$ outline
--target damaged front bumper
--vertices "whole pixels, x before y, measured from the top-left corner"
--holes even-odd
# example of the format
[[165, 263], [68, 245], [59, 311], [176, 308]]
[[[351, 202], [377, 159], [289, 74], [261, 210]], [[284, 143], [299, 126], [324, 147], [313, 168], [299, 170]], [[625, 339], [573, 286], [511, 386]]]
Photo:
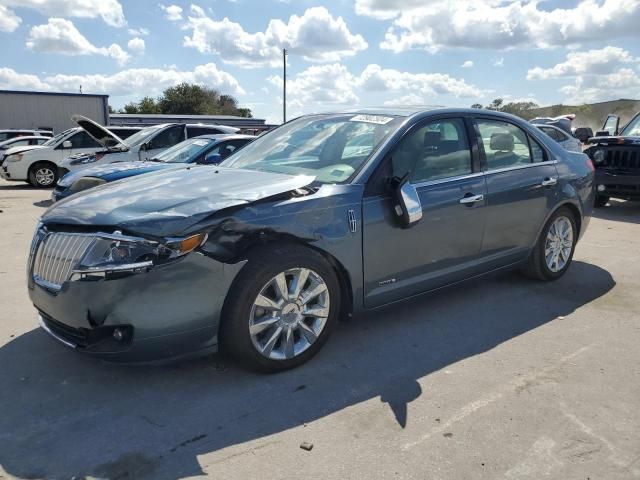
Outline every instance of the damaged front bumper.
[[619, 173], [602, 169], [596, 169], [595, 181], [597, 193], [604, 196], [633, 200], [640, 200], [640, 171], [631, 173]]
[[217, 350], [217, 338], [221, 309], [231, 283], [244, 263], [224, 264], [196, 251], [175, 262], [123, 275], [99, 278], [92, 276], [65, 281], [56, 291], [36, 281], [31, 269], [29, 275], [29, 297], [38, 311], [40, 323], [44, 330], [67, 347], [114, 362], [141, 362], [154, 361], [213, 351]]

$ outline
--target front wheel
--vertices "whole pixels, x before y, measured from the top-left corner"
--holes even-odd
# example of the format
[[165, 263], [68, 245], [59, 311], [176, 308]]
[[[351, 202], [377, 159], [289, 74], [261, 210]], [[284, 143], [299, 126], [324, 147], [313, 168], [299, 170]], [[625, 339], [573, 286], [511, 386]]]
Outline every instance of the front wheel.
[[220, 335], [221, 346], [250, 368], [271, 371], [285, 370], [301, 365], [317, 353], [327, 340], [339, 316], [341, 299], [339, 284], [335, 271], [319, 253], [306, 247], [291, 245], [261, 250], [251, 255], [248, 262], [233, 283], [224, 306]]
[[29, 183], [33, 186], [39, 188], [50, 188], [54, 187], [58, 179], [57, 168], [49, 163], [43, 162], [34, 164], [29, 170]]
[[546, 224], [530, 256], [525, 272], [530, 277], [545, 281], [555, 280], [561, 277], [566, 271], [571, 263], [575, 249], [577, 238], [576, 220], [573, 213], [567, 207], [562, 207], [553, 214]]

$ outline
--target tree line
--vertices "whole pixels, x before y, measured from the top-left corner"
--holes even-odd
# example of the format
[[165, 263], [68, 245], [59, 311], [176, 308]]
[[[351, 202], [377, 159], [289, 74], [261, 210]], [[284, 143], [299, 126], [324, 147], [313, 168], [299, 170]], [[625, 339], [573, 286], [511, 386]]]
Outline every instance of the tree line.
[[214, 115], [231, 115], [252, 118], [251, 109], [239, 107], [237, 100], [232, 95], [222, 94], [218, 90], [208, 87], [195, 84], [182, 83], [165, 89], [159, 97], [155, 98], [146, 96], [137, 102], [130, 102], [117, 112], [109, 105], [109, 113], [144, 114]]
[[524, 119], [529, 120], [535, 117], [535, 110], [540, 107], [534, 102], [513, 102], [505, 103], [501, 97], [493, 100], [490, 104], [484, 106], [478, 103], [471, 105], [471, 108], [492, 110], [509, 113], [520, 117]]

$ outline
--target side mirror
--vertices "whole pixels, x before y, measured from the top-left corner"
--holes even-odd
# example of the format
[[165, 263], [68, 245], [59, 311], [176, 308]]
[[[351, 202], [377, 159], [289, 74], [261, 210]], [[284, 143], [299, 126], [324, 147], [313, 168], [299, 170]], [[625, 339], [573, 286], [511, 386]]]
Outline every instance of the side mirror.
[[65, 149], [71, 149], [72, 147], [72, 142], [69, 140], [67, 140], [62, 143], [62, 148]]
[[220, 154], [216, 153], [213, 153], [206, 155], [202, 161], [199, 163], [206, 164], [218, 164], [222, 161], [222, 157]]
[[403, 228], [408, 228], [414, 225], [420, 221], [422, 217], [422, 207], [418, 193], [415, 187], [409, 183], [409, 173], [397, 181], [394, 190], [394, 199], [395, 203], [394, 208], [396, 214], [399, 218], [400, 223]]
[[595, 135], [597, 137], [604, 137], [612, 135], [606, 130], [600, 130], [602, 131], [597, 131]]

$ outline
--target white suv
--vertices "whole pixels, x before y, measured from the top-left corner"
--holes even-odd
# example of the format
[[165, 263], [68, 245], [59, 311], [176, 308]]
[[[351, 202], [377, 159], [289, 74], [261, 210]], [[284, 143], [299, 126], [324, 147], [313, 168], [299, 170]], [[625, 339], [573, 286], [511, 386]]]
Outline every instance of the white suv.
[[[4, 157], [0, 165], [0, 176], [6, 180], [15, 181], [26, 181], [37, 187], [49, 188], [54, 186], [58, 178], [58, 168], [63, 159], [71, 155], [94, 152], [104, 148], [82, 128], [78, 127], [61, 132], [39, 146], [33, 145], [14, 147], [4, 151]], [[108, 127], [117, 135], [128, 136], [140, 130], [140, 128], [130, 127]]]
[[177, 144], [187, 139], [207, 134], [234, 134], [239, 132], [238, 128], [220, 125], [198, 124], [162, 124], [147, 127], [123, 141], [104, 127], [85, 117], [77, 115], [71, 117], [105, 148], [101, 151], [93, 152], [89, 154], [75, 154], [63, 160], [60, 165], [60, 176], [72, 171], [92, 166], [117, 162], [143, 161], [153, 158], [164, 150]]

